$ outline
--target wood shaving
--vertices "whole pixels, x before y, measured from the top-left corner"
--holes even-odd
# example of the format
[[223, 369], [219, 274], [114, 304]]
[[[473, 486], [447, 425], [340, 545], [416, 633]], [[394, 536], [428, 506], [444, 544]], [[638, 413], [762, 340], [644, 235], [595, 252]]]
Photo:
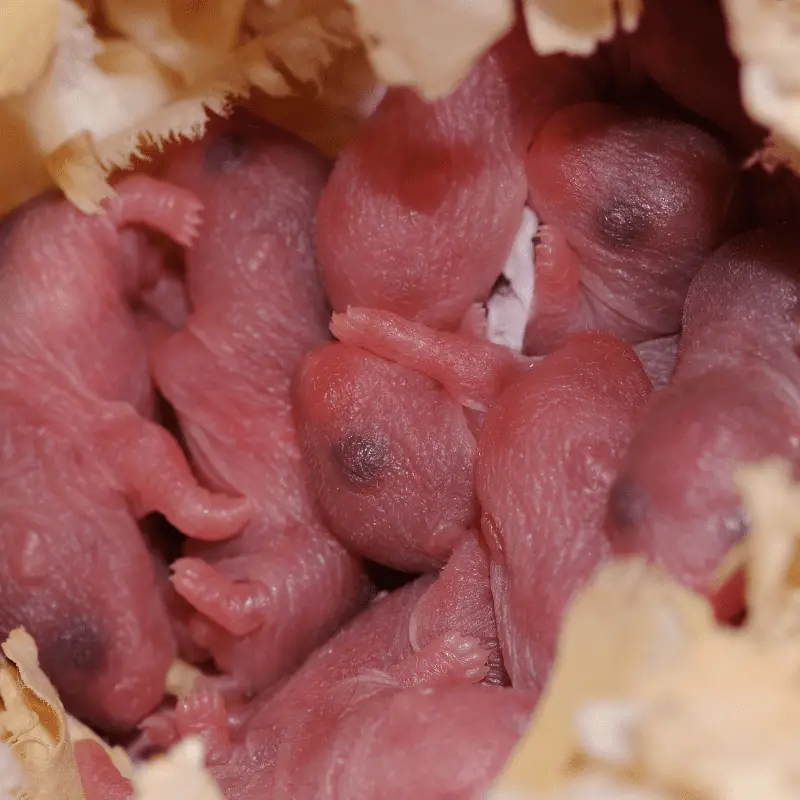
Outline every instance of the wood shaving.
[[23, 778], [23, 789], [16, 795], [21, 800], [83, 800], [84, 796], [70, 738], [65, 710], [54, 687], [39, 667], [37, 648], [32, 638], [21, 629], [15, 629], [2, 646], [5, 657], [0, 664], [0, 697], [2, 704], [0, 715], [0, 731], [13, 756], [21, 767]]
[[712, 627], [712, 610], [703, 600], [678, 586], [636, 558], [612, 563], [599, 571], [583, 592], [574, 599], [565, 617], [552, 674], [535, 711], [530, 732], [509, 763], [501, 780], [502, 789], [513, 790], [517, 787], [545, 790], [555, 787], [576, 769], [583, 757], [574, 715], [585, 702], [623, 694], [637, 673], [664, 663], [670, 663], [687, 643]]
[[747, 541], [743, 540], [732, 547], [731, 549], [725, 556], [712, 577], [709, 587], [711, 591], [715, 591], [722, 587], [733, 575], [745, 566], [747, 559]]
[[747, 549], [747, 561], [746, 565], [749, 629], [753, 635], [782, 639], [789, 636], [800, 638], [800, 527], [800, 489], [793, 483], [791, 466], [783, 460], [775, 459], [758, 466], [741, 470], [735, 478], [746, 504], [751, 521], [750, 531], [745, 541]]
[[224, 800], [223, 796], [210, 774], [204, 767], [204, 750], [201, 740], [194, 738], [188, 738], [175, 745], [166, 756], [157, 757], [139, 768], [133, 778], [133, 800]]
[[506, 282], [495, 291], [486, 303], [486, 315], [487, 337], [490, 341], [507, 347], [517, 352], [522, 352], [525, 334], [533, 306], [535, 287], [535, 254], [534, 239], [539, 227], [538, 217], [527, 205], [523, 210], [522, 219], [502, 272]]
[[745, 169], [759, 164], [769, 175], [781, 168], [788, 168], [797, 173], [800, 168], [800, 148], [794, 146], [785, 139], [774, 133], [768, 136], [763, 146], [754, 152], [744, 164]]
[[376, 72], [386, 84], [414, 86], [422, 96], [432, 99], [446, 95], [457, 87], [485, 51], [511, 29], [514, 19], [514, 6], [511, 0], [480, 0], [468, 4], [455, 0], [432, 3], [427, 0], [409, 0], [399, 3], [394, 0], [351, 0], [361, 33]]
[[13, 753], [9, 745], [4, 742], [0, 742], [0, 800], [14, 800], [14, 798], [19, 797], [25, 789], [25, 779], [21, 765]]
[[233, 50], [238, 43], [240, 28], [246, 0], [227, 0], [223, 3], [203, 2], [189, 2], [182, 0], [103, 0], [102, 5], [105, 18], [110, 26], [179, 74], [188, 85], [201, 77], [209, 63], [213, 64]]
[[[306, 110], [306, 119], [295, 132], [334, 153], [352, 133], [378, 87], [348, 5], [316, 2], [286, 2], [278, 14], [257, 14], [253, 7], [269, 10], [261, 0], [221, 0], [199, 3], [189, 0], [106, 0], [100, 3], [55, 0], [31, 3], [31, 26], [42, 15], [49, 24], [35, 27], [47, 41], [37, 67], [26, 68], [9, 43], [0, 38], [0, 125], [8, 118], [12, 149], [0, 162], [0, 215], [55, 183], [78, 208], [90, 213], [99, 211], [101, 201], [112, 193], [108, 180], [116, 169], [129, 169], [171, 140], [201, 136], [210, 114], [226, 114], [233, 100], [243, 101], [255, 90], [253, 110], [278, 124], [296, 116], [298, 107]], [[23, 14], [12, 4], [12, 29], [23, 33]], [[4, 89], [24, 91], [20, 97], [2, 99]], [[295, 101], [276, 105], [274, 98], [291, 98]], [[97, 29], [113, 34], [99, 36]]]
[[185, 696], [191, 692], [202, 673], [198, 668], [179, 659], [176, 659], [171, 666], [166, 677], [166, 693], [179, 699]]
[[795, 147], [800, 147], [800, 25], [800, 0], [722, 0], [728, 20], [730, 42], [741, 63], [741, 88], [744, 105], [751, 116]]
[[642, 9], [642, 0], [523, 0], [524, 15], [529, 36], [536, 49], [543, 54], [565, 52], [576, 55], [588, 55], [594, 52], [598, 44], [610, 40], [618, 29], [630, 32], [636, 28]]
[[0, 97], [24, 92], [44, 71], [55, 43], [58, 24], [57, 0], [5, 0], [3, 4], [2, 25], [0, 29]]

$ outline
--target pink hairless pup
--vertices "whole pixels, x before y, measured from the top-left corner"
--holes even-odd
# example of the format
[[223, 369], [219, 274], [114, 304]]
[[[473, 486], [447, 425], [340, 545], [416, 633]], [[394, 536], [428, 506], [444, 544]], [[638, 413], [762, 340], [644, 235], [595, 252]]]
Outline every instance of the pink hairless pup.
[[776, 227], [758, 229], [736, 237], [716, 251], [704, 264], [690, 288], [685, 311], [683, 334], [676, 370], [670, 387], [654, 396], [639, 424], [612, 491], [608, 513], [609, 531], [614, 548], [622, 552], [644, 552], [689, 586], [703, 592], [726, 552], [745, 534], [748, 522], [732, 477], [740, 465], [778, 455], [797, 463], [800, 425], [800, 371], [797, 358], [800, 339], [796, 312], [800, 298], [800, 242], [792, 230]]
[[486, 299], [501, 273], [522, 218], [527, 190], [524, 169], [525, 150], [539, 125], [559, 106], [595, 95], [586, 60], [562, 56], [539, 57], [533, 50], [521, 24], [481, 60], [461, 86], [448, 96], [429, 103], [408, 88], [390, 88], [374, 115], [364, 123], [353, 143], [341, 154], [320, 200], [317, 225], [317, 246], [322, 278], [334, 310], [344, 311], [349, 304], [382, 308], [436, 327], [456, 329], [472, 304]]
[[[489, 559], [474, 532], [469, 534], [439, 576], [426, 575], [388, 595], [379, 595], [370, 606], [321, 647], [277, 690], [258, 697], [246, 722], [231, 728], [218, 697], [202, 688], [177, 706], [175, 721], [180, 735], [199, 734], [208, 744], [212, 772], [229, 800], [249, 800], [264, 797], [317, 797], [325, 785], [332, 798], [407, 796], [407, 772], [386, 772], [385, 763], [401, 749], [418, 762], [411, 785], [423, 797], [477, 798], [492, 780], [524, 728], [538, 694], [498, 687], [507, 680], [500, 664], [489, 583]], [[464, 747], [477, 756], [468, 767], [463, 764]], [[423, 726], [422, 740], [412, 720]], [[346, 753], [361, 753], [361, 757], [349, 758]], [[450, 784], [441, 779], [450, 773]]]
[[411, 572], [442, 566], [470, 525], [477, 525], [479, 516], [474, 487], [475, 437], [461, 406], [440, 384], [419, 372], [381, 358], [359, 348], [332, 342], [311, 353], [304, 361], [295, 386], [295, 411], [309, 469], [309, 478], [332, 531], [348, 549], [383, 564]]
[[723, 240], [737, 172], [721, 144], [707, 133], [687, 123], [635, 113], [597, 103], [582, 103], [556, 111], [540, 130], [528, 153], [529, 202], [541, 222], [537, 235], [533, 308], [525, 337], [525, 351], [532, 354], [546, 353], [565, 343], [573, 333], [591, 330], [606, 331], [634, 344], [678, 333], [684, 301], [692, 278], [705, 257]]
[[134, 306], [164, 278], [160, 259], [137, 259], [139, 236], [126, 226], [144, 224], [188, 246], [196, 239], [201, 204], [194, 195], [171, 184], [138, 176], [121, 182], [101, 215], [86, 216], [52, 192], [20, 207], [0, 225], [2, 315], [0, 319], [0, 413], [3, 445], [0, 449], [3, 501], [0, 522], [2, 577], [0, 584], [0, 634], [22, 624], [37, 640], [41, 661], [71, 712], [107, 729], [133, 726], [163, 698], [165, 674], [176, 652], [166, 608], [158, 592], [153, 565], [136, 520], [158, 510], [187, 535], [205, 539], [221, 539], [241, 530], [252, 512], [248, 500], [208, 492], [197, 484], [177, 444], [165, 430], [146, 418], [154, 412], [154, 391], [148, 372], [147, 347]]
[[538, 687], [544, 683], [553, 659], [558, 629], [568, 600], [610, 552], [603, 528], [607, 496], [637, 418], [653, 387], [632, 347], [607, 334], [581, 334], [545, 359], [525, 360], [502, 347], [436, 331], [384, 312], [352, 308], [345, 315], [335, 315], [332, 329], [340, 340], [369, 349], [436, 378], [462, 403], [487, 410], [478, 436], [477, 491], [483, 514], [481, 527], [492, 553], [492, 588], [506, 668], [515, 687]]
[[192, 312], [183, 330], [165, 339], [154, 351], [153, 366], [157, 384], [174, 408], [194, 461], [209, 485], [230, 489], [249, 498], [257, 512], [242, 534], [230, 541], [203, 547], [189, 546], [174, 566], [173, 586], [196, 611], [188, 626], [197, 644], [207, 649], [236, 691], [250, 693], [274, 683], [299, 664], [313, 648], [335, 631], [364, 601], [367, 584], [358, 559], [348, 554], [321, 522], [307, 489], [301, 452], [293, 420], [290, 387], [293, 374], [304, 355], [329, 337], [326, 327], [328, 311], [315, 269], [312, 238], [315, 206], [328, 172], [328, 162], [299, 140], [261, 122], [242, 117], [217, 125], [205, 139], [176, 151], [167, 170], [170, 179], [198, 194], [205, 203], [205, 223], [196, 247], [186, 254], [187, 283]]
[[385, 677], [360, 677], [332, 688], [323, 699], [316, 713], [295, 721], [277, 760], [274, 795], [277, 800], [315, 800], [323, 795], [338, 800], [357, 797], [366, 800], [381, 800], [388, 796], [402, 800], [482, 800], [528, 724], [539, 693], [535, 691], [482, 686], [442, 673], [431, 673], [389, 683]]

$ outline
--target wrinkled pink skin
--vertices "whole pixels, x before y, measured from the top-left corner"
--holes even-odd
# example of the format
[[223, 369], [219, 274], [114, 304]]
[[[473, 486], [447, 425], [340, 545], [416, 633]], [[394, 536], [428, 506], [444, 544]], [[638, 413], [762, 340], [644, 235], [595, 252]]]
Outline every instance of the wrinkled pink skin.
[[312, 483], [330, 528], [350, 551], [395, 568], [415, 573], [442, 566], [464, 534], [464, 528], [478, 523], [478, 510], [474, 487], [475, 439], [460, 405], [439, 384], [424, 375], [378, 357], [356, 347], [336, 343], [324, 345], [306, 358], [296, 382], [295, 411]]
[[173, 582], [178, 592], [197, 610], [189, 626], [197, 644], [210, 652], [221, 671], [230, 677], [231, 691], [250, 693], [276, 682], [341, 625], [365, 598], [367, 586], [359, 561], [345, 552], [320, 521], [307, 488], [301, 453], [293, 421], [290, 394], [291, 377], [305, 354], [326, 339], [327, 308], [316, 274], [312, 243], [314, 208], [328, 172], [327, 162], [299, 140], [261, 123], [244, 118], [220, 124], [204, 139], [176, 152], [167, 171], [170, 179], [196, 193], [205, 203], [205, 223], [196, 247], [186, 255], [186, 272], [192, 311], [185, 328], [157, 348], [152, 362], [157, 384], [177, 412], [192, 458], [210, 486], [228, 487], [249, 498], [258, 511], [241, 535], [221, 545], [189, 548], [175, 564]]
[[317, 250], [326, 293], [335, 311], [344, 311], [349, 304], [385, 309], [439, 328], [456, 329], [471, 304], [487, 297], [504, 264], [521, 220], [527, 191], [524, 172], [524, 152], [536, 128], [558, 106], [593, 95], [585, 61], [561, 56], [542, 58], [533, 53], [523, 30], [516, 30], [485, 56], [459, 88], [445, 98], [428, 103], [409, 88], [391, 88], [375, 113], [363, 126], [353, 144], [340, 155], [318, 207]]
[[506, 685], [509, 681], [502, 660], [490, 582], [490, 557], [484, 541], [475, 531], [469, 531], [440, 573], [436, 581], [418, 602], [410, 619], [409, 636], [415, 651], [419, 651], [453, 630], [464, 632], [478, 639], [481, 646], [488, 654], [486, 662], [489, 670], [482, 682], [491, 685]]
[[85, 216], [53, 193], [25, 205], [4, 221], [0, 233], [3, 315], [0, 324], [0, 469], [4, 501], [0, 521], [0, 633], [22, 624], [36, 639], [41, 661], [71, 712], [104, 729], [132, 727], [162, 699], [166, 671], [176, 652], [166, 610], [158, 594], [152, 562], [136, 520], [158, 510], [188, 534], [213, 539], [234, 534], [250, 516], [247, 501], [211, 494], [198, 486], [176, 442], [161, 428], [141, 415], [154, 411], [153, 389], [147, 373], [147, 348], [129, 300], [159, 277], [146, 269], [157, 264], [128, 258], [131, 237], [118, 234], [125, 225], [140, 224], [160, 230], [187, 246], [194, 240], [200, 204], [190, 193], [154, 179], [135, 177], [120, 183], [103, 216]]
[[128, 229], [120, 231], [118, 260], [120, 271], [148, 276], [148, 281], [127, 301], [132, 305], [141, 332], [150, 340], [154, 340], [163, 333], [165, 327], [176, 331], [184, 325], [189, 312], [186, 289], [181, 275], [170, 262], [170, 254], [165, 252], [165, 248], [150, 240], [141, 230]]
[[178, 532], [169, 530], [161, 518], [150, 518], [143, 521], [141, 527], [145, 534], [156, 576], [157, 583], [166, 605], [177, 646], [179, 657], [191, 663], [200, 663], [207, 660], [207, 653], [193, 641], [189, 628], [194, 610], [176, 591], [171, 580], [171, 563], [179, 557], [183, 542], [182, 538]]
[[670, 386], [654, 396], [640, 422], [611, 494], [607, 524], [613, 547], [620, 552], [642, 552], [665, 567], [678, 580], [699, 591], [705, 591], [712, 574], [727, 551], [746, 532], [747, 520], [732, 478], [738, 466], [778, 454], [797, 464], [800, 427], [800, 378], [797, 356], [800, 339], [796, 311], [800, 293], [800, 274], [797, 270], [800, 244], [787, 230], [763, 228], [734, 238], [709, 258], [695, 279], [687, 299], [682, 340], [676, 371]]
[[401, 800], [482, 800], [528, 724], [537, 696], [536, 692], [461, 684], [432, 687], [425, 684], [406, 689], [374, 685], [371, 693], [353, 700], [351, 686], [343, 685], [326, 697], [321, 708], [294, 727], [278, 757], [274, 796], [278, 800], [315, 800], [323, 796], [332, 800], [381, 800], [387, 796]]
[[721, 145], [710, 135], [691, 125], [659, 117], [638, 115], [597, 103], [582, 103], [557, 111], [542, 128], [528, 154], [529, 203], [543, 223], [537, 236], [535, 305], [526, 333], [525, 350], [532, 354], [547, 353], [564, 344], [574, 332], [602, 330], [634, 343], [678, 332], [688, 285], [704, 259], [723, 238], [737, 173]]
[[410, 321], [390, 312], [352, 307], [345, 314], [333, 314], [330, 329], [341, 342], [361, 348], [410, 369], [419, 371], [438, 382], [464, 407], [478, 413], [473, 416], [479, 429], [484, 413], [504, 389], [533, 367], [540, 359], [523, 358], [507, 348], [475, 337], [435, 330], [422, 323]]
[[[413, 654], [408, 628], [415, 605], [436, 579], [432, 576], [424, 576], [391, 594], [376, 596], [370, 606], [313, 653], [275, 693], [267, 693], [255, 701], [252, 715], [241, 730], [231, 736], [230, 753], [218, 747], [219, 757], [215, 753], [211, 770], [228, 800], [257, 800], [271, 796], [276, 757], [292, 720], [317, 707], [331, 686], [369, 669], [385, 670]], [[213, 726], [209, 734], [216, 735]]]
[[738, 60], [730, 48], [724, 16], [719, 0], [650, 0], [645, 5], [636, 31], [627, 38], [633, 69], [648, 76], [680, 105], [711, 122], [744, 154], [750, 154], [760, 143], [767, 132], [749, 118], [740, 100], [740, 72]]
[[505, 666], [516, 688], [539, 688], [545, 680], [553, 660], [557, 634], [567, 602], [610, 551], [603, 528], [608, 492], [639, 413], [653, 388], [633, 348], [608, 334], [581, 334], [556, 353], [541, 359], [523, 359], [500, 346], [435, 330], [382, 311], [352, 308], [346, 314], [334, 315], [331, 327], [338, 339], [370, 350], [437, 379], [463, 403], [487, 410], [478, 437], [477, 490], [483, 513], [481, 526], [492, 553], [492, 589]]
[[[486, 411], [506, 388], [546, 357], [525, 357], [487, 341], [484, 334], [473, 329], [454, 334], [434, 330], [420, 323], [414, 323], [390, 313], [351, 307], [346, 314], [333, 314], [331, 329], [339, 339], [411, 369], [420, 371], [443, 385], [463, 406], [472, 430], [479, 431]], [[678, 334], [645, 341], [633, 347], [655, 388], [663, 388], [668, 382], [674, 370], [680, 338]]]
[[541, 361], [526, 377], [513, 384], [487, 413], [479, 442], [477, 489], [483, 512], [482, 528], [493, 554], [492, 586], [504, 658], [513, 686], [520, 688], [543, 686], [554, 658], [558, 632], [567, 603], [610, 551], [603, 528], [608, 493], [619, 462], [632, 434], [634, 421], [651, 392], [652, 386], [632, 348], [605, 333], [577, 335], [568, 345]]
[[[324, 783], [330, 766], [324, 757], [327, 749], [358, 744], [350, 721], [342, 719], [341, 698], [349, 708], [358, 702], [359, 714], [371, 720], [377, 715], [387, 726], [395, 716], [415, 708], [430, 719], [424, 726], [433, 748], [446, 747], [448, 770], [457, 750], [474, 745], [476, 752], [492, 754], [474, 761], [474, 772], [462, 766], [452, 774], [466, 786], [490, 781], [515, 741], [536, 699], [534, 695], [491, 686], [493, 694], [458, 694], [461, 704], [475, 703], [468, 724], [446, 691], [437, 702], [416, 699], [417, 693], [402, 691], [414, 686], [445, 686], [479, 682], [496, 683], [498, 675], [493, 666], [497, 645], [488, 590], [487, 557], [475, 535], [468, 537], [438, 578], [426, 575], [390, 594], [379, 595], [371, 605], [318, 650], [275, 692], [262, 695], [243, 727], [230, 731], [223, 710], [210, 694], [199, 691], [180, 706], [175, 716], [181, 735], [198, 734], [209, 744], [212, 772], [229, 800], [249, 800], [312, 791], [312, 785], [297, 786], [297, 762], [310, 782]], [[350, 781], [375, 779], [367, 773], [378, 769], [387, 780], [392, 777], [378, 765], [392, 753], [399, 756], [390, 741], [379, 744], [348, 771]], [[442, 785], [437, 761], [420, 763], [415, 780], [423, 783], [425, 798]], [[331, 797], [374, 796], [369, 794], [346, 795], [339, 789]], [[316, 752], [313, 762], [302, 753], [307, 747]], [[467, 724], [459, 734], [452, 728], [455, 721]], [[383, 694], [383, 703], [372, 702], [377, 692]], [[484, 708], [491, 699], [496, 711]], [[322, 710], [331, 711], [323, 721]]]

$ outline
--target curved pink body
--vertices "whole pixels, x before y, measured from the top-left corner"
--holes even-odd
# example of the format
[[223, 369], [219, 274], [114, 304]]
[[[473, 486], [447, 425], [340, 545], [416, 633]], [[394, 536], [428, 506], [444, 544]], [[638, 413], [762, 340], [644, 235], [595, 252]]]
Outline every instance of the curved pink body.
[[526, 194], [524, 152], [536, 127], [558, 106], [591, 94], [584, 62], [561, 56], [542, 58], [533, 53], [523, 31], [517, 30], [497, 45], [453, 94], [429, 104], [410, 89], [391, 88], [374, 115], [364, 124], [352, 145], [340, 156], [320, 201], [317, 226], [317, 245], [322, 278], [334, 311], [344, 311], [349, 304], [384, 309], [437, 327], [456, 329], [470, 305], [487, 297], [504, 264], [521, 221]]
[[141, 234], [119, 233], [127, 225], [144, 224], [188, 245], [194, 241], [201, 205], [191, 193], [149, 178], [135, 177], [120, 183], [103, 216], [87, 217], [56, 195], [47, 194], [18, 209], [0, 228], [2, 315], [0, 324], [0, 459], [3, 501], [0, 516], [0, 636], [21, 624], [36, 638], [42, 663], [71, 712], [105, 729], [133, 726], [162, 699], [167, 670], [176, 652], [165, 605], [158, 591], [152, 561], [136, 520], [158, 510], [189, 535], [215, 539], [235, 533], [251, 515], [247, 501], [211, 494], [197, 485], [175, 440], [146, 417], [154, 411], [153, 389], [147, 371], [147, 346], [134, 305], [163, 278], [159, 259], [139, 259]]
[[565, 343], [574, 332], [602, 330], [634, 343], [678, 332], [688, 285], [704, 259], [723, 238], [736, 174], [723, 148], [713, 137], [690, 124], [637, 114], [597, 103], [582, 103], [557, 111], [542, 128], [528, 153], [529, 202], [543, 224], [537, 236], [534, 308], [525, 339], [526, 353], [546, 353]]
[[292, 376], [305, 353], [327, 339], [327, 307], [316, 275], [312, 242], [314, 210], [329, 169], [326, 161], [301, 141], [261, 123], [238, 120], [220, 125], [200, 142], [179, 149], [169, 163], [169, 178], [197, 193], [206, 204], [205, 223], [196, 247], [186, 255], [187, 282], [192, 312], [184, 329], [158, 346], [152, 362], [157, 384], [175, 409], [192, 456], [209, 485], [230, 488], [252, 500], [256, 516], [239, 536], [223, 544], [191, 548], [174, 564], [175, 589], [197, 610], [189, 626], [197, 644], [206, 648], [237, 689], [249, 694], [279, 680], [355, 611], [368, 589], [358, 560], [346, 553], [320, 520], [307, 489], [300, 447], [293, 421], [290, 388]]
[[608, 492], [638, 416], [653, 388], [633, 347], [608, 334], [580, 334], [562, 349], [541, 359], [522, 359], [501, 346], [431, 329], [387, 312], [357, 308], [333, 317], [332, 330], [340, 340], [371, 350], [439, 380], [463, 404], [487, 410], [479, 425], [476, 482], [482, 513], [482, 529], [492, 555], [492, 592], [505, 667], [515, 688], [538, 688], [543, 684], [552, 662], [558, 630], [568, 600], [610, 552], [603, 528]]
[[559, 626], [568, 601], [610, 551], [603, 530], [607, 496], [619, 462], [632, 435], [634, 422], [651, 392], [651, 385], [631, 346], [603, 333], [578, 335], [568, 345], [542, 360], [527, 376], [514, 383], [487, 413], [479, 442], [477, 489], [483, 512], [482, 528], [493, 554], [492, 586], [505, 664], [515, 688], [543, 686], [554, 658]]
[[434, 568], [444, 563], [463, 536], [464, 528], [478, 524], [478, 510], [474, 487], [475, 439], [460, 404], [439, 384], [420, 373], [346, 344], [325, 344], [306, 358], [296, 382], [295, 411], [311, 480], [332, 531], [348, 549], [383, 564], [411, 572]]
[[499, 642], [490, 577], [491, 562], [486, 544], [476, 531], [469, 531], [439, 574], [437, 580], [418, 602], [411, 617], [409, 631], [410, 639], [415, 650], [420, 650], [451, 631], [455, 630], [476, 638], [488, 655], [486, 664], [490, 668], [482, 682], [491, 685], [506, 685], [509, 681], [504, 665]]
[[686, 304], [683, 336], [676, 370], [671, 386], [654, 396], [638, 427], [611, 495], [607, 524], [614, 548], [622, 552], [643, 552], [662, 565], [679, 580], [701, 592], [708, 588], [708, 582], [725, 553], [746, 532], [747, 522], [732, 478], [737, 466], [778, 454], [797, 463], [800, 440], [800, 369], [796, 358], [800, 341], [796, 312], [800, 294], [800, 242], [787, 230], [764, 228], [735, 237], [708, 259], [693, 282]]
[[[276, 692], [261, 696], [239, 730], [227, 731], [224, 717], [210, 711], [214, 703], [204, 702], [202, 691], [177, 712], [179, 732], [197, 731], [211, 743], [212, 771], [229, 800], [247, 800], [264, 797], [311, 797], [332, 779], [339, 782], [331, 798], [374, 797], [373, 781], [394, 779], [384, 769], [385, 759], [398, 755], [395, 747], [413, 752], [414, 742], [428, 736], [439, 752], [419, 761], [413, 781], [424, 798], [441, 788], [443, 771], [453, 771], [455, 797], [468, 798], [492, 779], [524, 727], [537, 696], [533, 693], [520, 693], [491, 684], [498, 682], [497, 637], [488, 589], [488, 559], [476, 536], [469, 536], [439, 576], [426, 575], [388, 595], [379, 595], [370, 606], [315, 652]], [[396, 719], [398, 736], [405, 730], [409, 745], [392, 744], [396, 737], [374, 740], [372, 749], [364, 751], [363, 735], [381, 721], [388, 734]], [[479, 755], [467, 766], [453, 770], [455, 756], [467, 747]], [[362, 751], [362, 757], [337, 770], [335, 752]], [[398, 772], [398, 786], [390, 785], [393, 797], [410, 777]], [[416, 687], [436, 688], [435, 693], [409, 691]], [[351, 712], [365, 723], [360, 733]], [[360, 787], [356, 795], [346, 793], [345, 786]], [[469, 692], [445, 689], [468, 684]]]
[[329, 688], [368, 669], [385, 670], [413, 654], [409, 632], [409, 623], [416, 604], [436, 579], [432, 575], [420, 578], [388, 595], [378, 595], [367, 608], [310, 656], [298, 670], [274, 693], [265, 695], [254, 702], [252, 712], [241, 730], [231, 735], [232, 750], [211, 767], [212, 772], [228, 800], [256, 800], [271, 796], [277, 755], [292, 720], [319, 706]]
[[400, 800], [482, 800], [528, 724], [537, 696], [536, 692], [461, 684], [430, 688], [424, 685], [419, 688], [391, 688], [377, 686], [365, 697], [352, 701], [352, 689], [343, 686], [326, 698], [322, 708], [292, 729], [278, 760], [273, 798], [277, 800], [315, 800], [323, 796], [332, 800], [382, 800], [388, 796]]

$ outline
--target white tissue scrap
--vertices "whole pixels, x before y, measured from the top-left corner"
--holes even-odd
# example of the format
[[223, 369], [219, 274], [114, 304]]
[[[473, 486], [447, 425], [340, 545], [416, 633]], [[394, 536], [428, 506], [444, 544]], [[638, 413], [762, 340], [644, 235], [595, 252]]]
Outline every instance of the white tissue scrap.
[[516, 352], [520, 352], [523, 346], [525, 332], [530, 316], [533, 303], [535, 266], [534, 261], [534, 238], [539, 228], [539, 221], [533, 210], [526, 206], [523, 211], [522, 220], [502, 273], [507, 282], [502, 284], [487, 301], [487, 338], [494, 343], [506, 346]]
[[0, 800], [16, 800], [24, 788], [24, 777], [21, 765], [9, 747], [5, 742], [0, 742]]

